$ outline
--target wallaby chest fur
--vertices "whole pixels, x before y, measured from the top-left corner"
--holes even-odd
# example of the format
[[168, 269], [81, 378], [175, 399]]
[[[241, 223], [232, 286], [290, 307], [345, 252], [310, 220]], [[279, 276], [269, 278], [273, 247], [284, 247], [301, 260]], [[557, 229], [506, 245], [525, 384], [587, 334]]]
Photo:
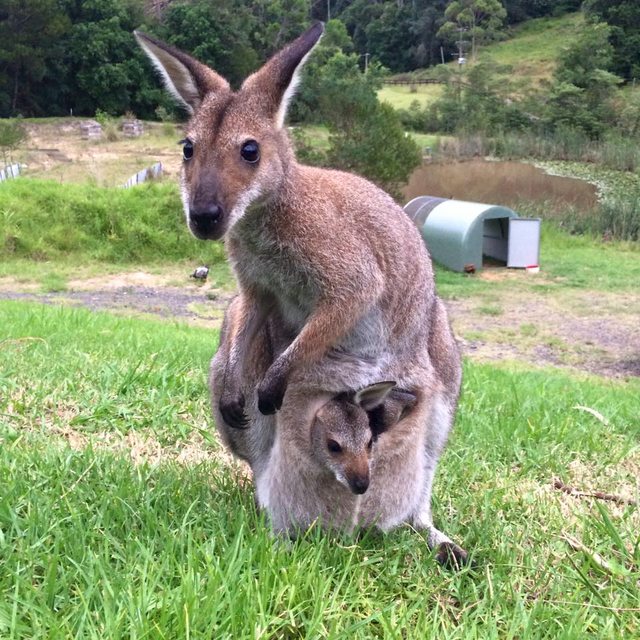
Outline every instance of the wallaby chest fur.
[[273, 298], [279, 315], [288, 330], [297, 335], [321, 300], [330, 300], [335, 306], [344, 308], [345, 325], [351, 323], [351, 309], [358, 309], [359, 315], [346, 335], [340, 336], [331, 349], [346, 352], [369, 361], [381, 358], [388, 362], [391, 352], [398, 361], [405, 357], [407, 349], [415, 349], [415, 341], [427, 338], [429, 322], [429, 305], [434, 295], [430, 261], [418, 232], [404, 213], [389, 196], [367, 181], [353, 175], [295, 164], [290, 170], [287, 181], [272, 202], [251, 206], [226, 237], [228, 254], [241, 286], [260, 290], [260, 294]]

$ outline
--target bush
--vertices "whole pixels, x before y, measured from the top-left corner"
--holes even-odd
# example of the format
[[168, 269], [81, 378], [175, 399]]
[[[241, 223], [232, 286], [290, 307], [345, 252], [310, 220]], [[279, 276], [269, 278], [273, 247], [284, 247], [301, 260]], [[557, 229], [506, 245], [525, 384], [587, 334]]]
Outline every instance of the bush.
[[26, 130], [20, 121], [15, 119], [11, 120], [0, 121], [0, 150], [2, 154], [2, 161], [4, 165], [8, 165], [12, 160], [12, 151], [18, 148], [21, 144], [27, 140], [28, 136]]
[[328, 154], [328, 161], [331, 166], [355, 172], [365, 176], [395, 196], [399, 196], [399, 188], [407, 181], [410, 174], [421, 162], [420, 149], [411, 137], [404, 133], [401, 125], [392, 107], [386, 104], [380, 104], [378, 108], [370, 113], [367, 117], [358, 121], [347, 131], [338, 131], [331, 136], [332, 146]]

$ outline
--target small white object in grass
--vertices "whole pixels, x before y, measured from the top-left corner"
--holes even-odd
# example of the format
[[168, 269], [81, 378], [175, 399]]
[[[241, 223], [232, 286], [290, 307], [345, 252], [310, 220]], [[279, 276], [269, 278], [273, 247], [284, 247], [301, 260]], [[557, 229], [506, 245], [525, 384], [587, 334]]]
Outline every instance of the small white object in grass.
[[525, 271], [528, 273], [539, 273], [540, 269], [538, 265], [536, 265], [526, 266]]
[[204, 281], [208, 277], [209, 268], [206, 266], [200, 266], [195, 269], [191, 276], [193, 278]]

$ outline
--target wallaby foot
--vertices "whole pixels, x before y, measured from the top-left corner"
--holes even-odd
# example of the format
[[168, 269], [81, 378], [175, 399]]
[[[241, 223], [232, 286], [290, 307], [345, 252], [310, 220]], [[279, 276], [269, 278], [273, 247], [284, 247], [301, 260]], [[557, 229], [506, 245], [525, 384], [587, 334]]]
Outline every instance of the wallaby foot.
[[437, 548], [435, 556], [436, 561], [441, 565], [446, 568], [454, 570], [459, 570], [468, 563], [468, 553], [458, 545], [452, 542], [442, 542]]
[[[432, 524], [427, 524], [423, 527], [427, 529], [427, 541], [429, 548], [435, 551], [435, 560], [444, 567], [455, 570], [459, 570], [468, 563], [468, 552], [454, 542], [445, 534], [439, 530]], [[418, 523], [414, 523], [418, 527]]]

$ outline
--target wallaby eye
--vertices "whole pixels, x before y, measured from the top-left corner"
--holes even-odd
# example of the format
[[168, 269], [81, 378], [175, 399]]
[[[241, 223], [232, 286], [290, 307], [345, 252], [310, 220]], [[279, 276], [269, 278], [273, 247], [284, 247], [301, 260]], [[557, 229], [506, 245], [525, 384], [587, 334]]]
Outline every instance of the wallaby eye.
[[327, 444], [328, 450], [332, 453], [339, 453], [343, 450], [339, 443], [332, 439], [328, 439]]
[[260, 157], [260, 151], [258, 143], [254, 140], [248, 140], [244, 142], [241, 148], [241, 155], [243, 159], [247, 162], [252, 164], [257, 163]]
[[183, 156], [184, 160], [190, 160], [193, 156], [194, 150], [194, 146], [192, 140], [188, 139], [181, 140], [179, 144], [183, 144]]

